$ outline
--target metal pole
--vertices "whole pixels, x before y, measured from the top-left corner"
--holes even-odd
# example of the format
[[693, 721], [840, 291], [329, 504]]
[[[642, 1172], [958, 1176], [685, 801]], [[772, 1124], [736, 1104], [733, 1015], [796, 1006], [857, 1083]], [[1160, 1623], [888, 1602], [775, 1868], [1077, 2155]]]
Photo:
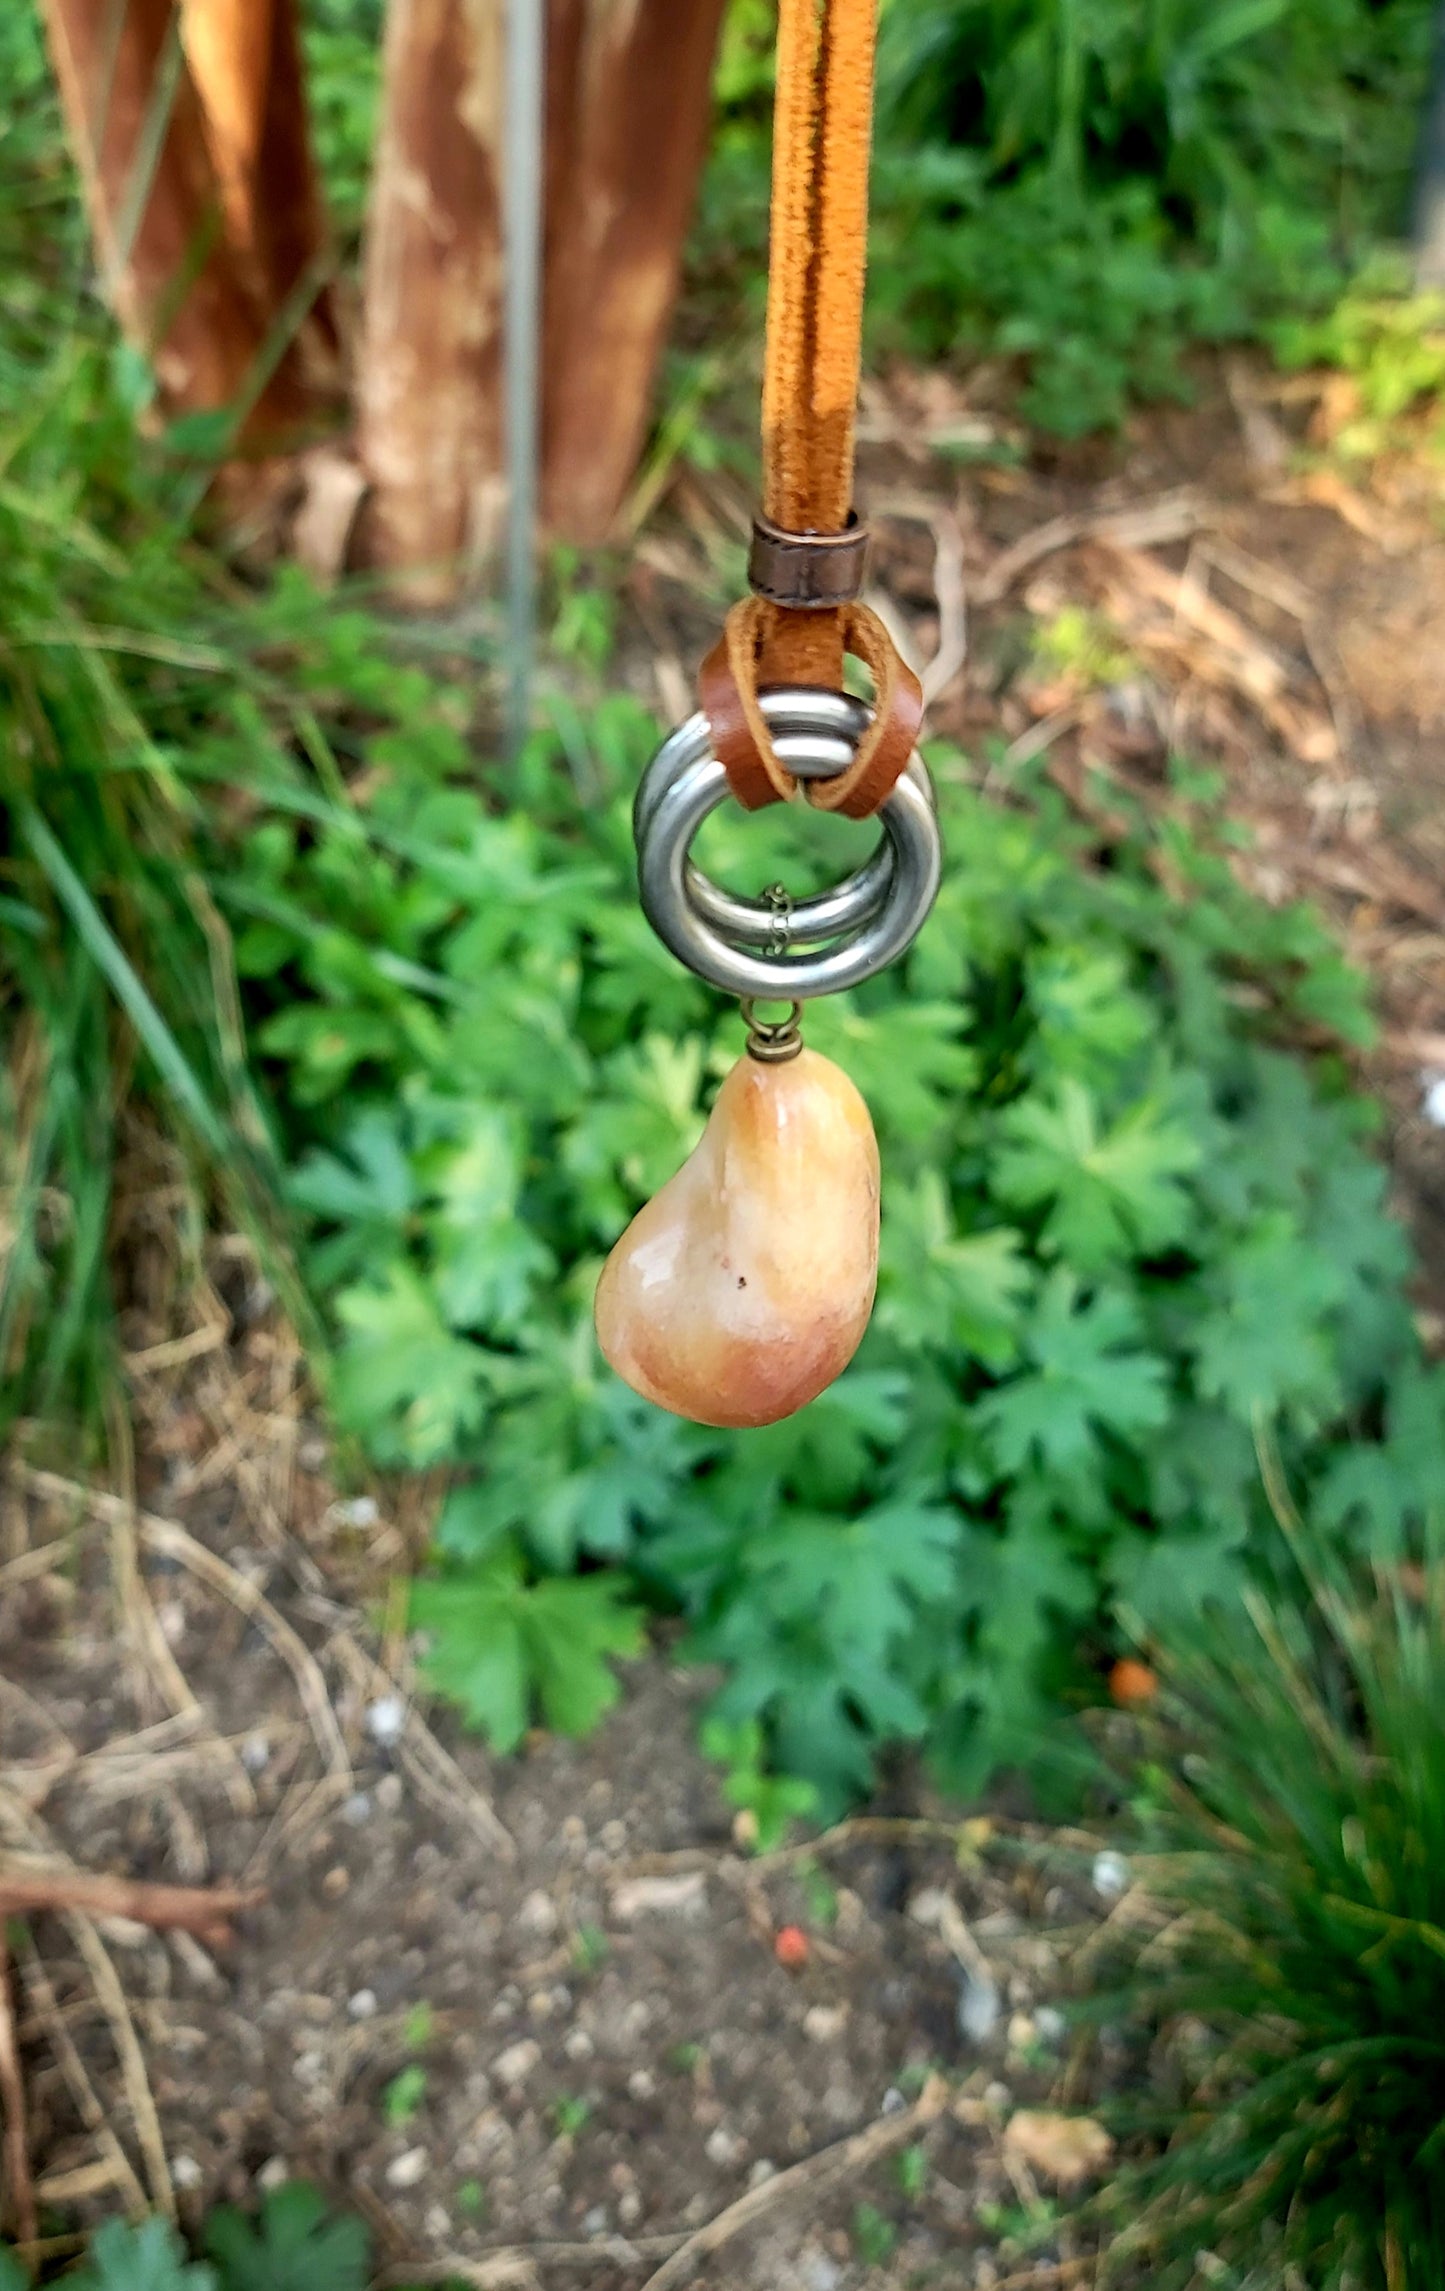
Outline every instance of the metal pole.
[[539, 455], [539, 346], [541, 315], [542, 165], [544, 129], [544, 0], [507, 0], [505, 158], [505, 409], [508, 476], [507, 597], [507, 736], [510, 753], [517, 754], [530, 728], [536, 644], [537, 569], [536, 549]]

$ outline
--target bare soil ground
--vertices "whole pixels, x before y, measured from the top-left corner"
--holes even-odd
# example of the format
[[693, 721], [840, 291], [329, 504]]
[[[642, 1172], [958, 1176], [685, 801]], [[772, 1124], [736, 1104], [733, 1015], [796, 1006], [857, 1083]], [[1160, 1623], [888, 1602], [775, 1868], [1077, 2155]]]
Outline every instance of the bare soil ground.
[[[138, 1433], [133, 1500], [97, 1500], [65, 1469], [11, 1472], [0, 1501], [0, 1848], [26, 1866], [265, 1886], [228, 1955], [115, 1918], [37, 1917], [15, 1938], [13, 1975], [31, 2162], [52, 2221], [150, 2200], [194, 2220], [208, 2203], [301, 2173], [366, 2214], [388, 2279], [633, 2291], [688, 2282], [782, 2291], [1074, 2282], [1088, 2266], [1064, 2228], [1024, 2261], [1010, 2239], [1054, 2184], [1006, 2130], [1019, 2106], [1083, 2109], [1102, 2087], [1149, 2072], [1104, 2038], [1073, 2038], [1057, 2016], [1108, 1906], [1090, 1886], [1093, 1843], [929, 1806], [904, 1774], [874, 1815], [808, 1852], [746, 1859], [693, 1738], [705, 1680], [657, 1655], [629, 1672], [622, 1706], [585, 1746], [540, 1739], [498, 1762], [417, 1705], [397, 1603], [387, 1593], [423, 1544], [430, 1490], [340, 1498], [295, 1353], [227, 1244], [177, 1271], [165, 1171], [148, 1171], [128, 1206], [137, 1272], [130, 1341]], [[1423, 1112], [1423, 1085], [1445, 1066], [1445, 559], [1432, 484], [1405, 469], [1347, 483], [1324, 456], [1299, 469], [1321, 397], [1247, 370], [1206, 374], [1198, 408], [1144, 418], [1120, 445], [1009, 463], [1006, 425], [973, 390], [903, 373], [871, 392], [859, 491], [878, 528], [878, 594], [922, 662], [935, 654], [933, 722], [983, 764], [1037, 749], [1081, 808], [1111, 776], [1166, 804], [1169, 750], [1219, 764], [1254, 840], [1239, 865], [1266, 898], [1316, 897], [1378, 983], [1383, 1039], [1366, 1070], [1387, 1101], [1397, 1190], [1422, 1244], [1424, 1310], [1445, 1302], [1445, 1142]], [[676, 713], [747, 510], [725, 480], [684, 475], [642, 541], [630, 583], [637, 681]], [[1044, 665], [1033, 637], [1075, 603], [1099, 614], [1129, 659], [1110, 681]], [[779, 1932], [806, 1934], [806, 1964], [780, 1963]]]
[[[369, 1619], [313, 1569], [339, 1534], [342, 1580], [393, 1554], [396, 1530], [366, 1502], [327, 1502], [317, 1434], [281, 1407], [267, 1432], [235, 1392], [274, 1368], [274, 1334], [262, 1327], [169, 1397], [181, 1424], [223, 1399], [254, 1460], [299, 1453], [292, 1519], [312, 1519], [308, 1541], [266, 1525], [266, 1506], [208, 1470], [216, 1445], [179, 1460], [135, 1512], [43, 1470], [12, 1473], [0, 1598], [0, 1838], [14, 1866], [265, 1887], [227, 1952], [114, 1915], [38, 1917], [14, 1954], [28, 2137], [42, 2205], [73, 2220], [149, 2199], [195, 2223], [207, 2205], [301, 2174], [365, 2215], [388, 2277], [635, 2291], [678, 2256], [674, 2280], [811, 2291], [1004, 2279], [1011, 2231], [1043, 2199], [1028, 2156], [1002, 2137], [1020, 2105], [1076, 2094], [1123, 2065], [1067, 2032], [1064, 1931], [1095, 1924], [1089, 1839], [1026, 1839], [1009, 1823], [905, 1813], [848, 1826], [815, 1849], [745, 1859], [693, 1737], [707, 1678], [656, 1657], [628, 1672], [624, 1705], [586, 1745], [538, 1738], [505, 1762], [424, 1722]], [[1077, 2255], [1066, 2235], [1044, 2266]]]

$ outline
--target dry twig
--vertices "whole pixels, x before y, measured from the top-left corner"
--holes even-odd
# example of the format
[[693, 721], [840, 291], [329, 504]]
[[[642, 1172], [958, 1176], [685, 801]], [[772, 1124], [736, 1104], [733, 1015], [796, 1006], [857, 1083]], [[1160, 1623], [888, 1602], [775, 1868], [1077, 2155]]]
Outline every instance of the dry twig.
[[10, 1988], [10, 1954], [0, 1914], [0, 2112], [3, 2116], [3, 2154], [5, 2189], [18, 2239], [22, 2244], [34, 2243], [39, 2232], [35, 2190], [29, 2162], [24, 2091]]
[[774, 2206], [836, 2173], [856, 2174], [892, 2148], [907, 2142], [935, 2121], [948, 2102], [948, 2085], [942, 2077], [932, 2076], [914, 2106], [878, 2118], [860, 2132], [818, 2152], [745, 2193], [688, 2238], [645, 2283], [642, 2291], [673, 2291], [687, 2280], [695, 2263], [714, 2254]]
[[110, 2167], [112, 2184], [120, 2189], [125, 2210], [136, 2217], [148, 2208], [145, 2192], [99, 2100], [70, 2033], [69, 2028], [44, 1967], [32, 1944], [27, 1950], [23, 1971], [24, 1984], [44, 2027], [51, 2048], [61, 2068], [79, 2116]]
[[678, 2251], [688, 2239], [684, 2233], [633, 2238], [620, 2236], [601, 2237], [587, 2242], [542, 2242], [501, 2246], [469, 2260], [452, 2254], [422, 2264], [407, 2262], [384, 2277], [385, 2283], [463, 2283], [475, 2291], [510, 2291], [510, 2287], [536, 2283], [540, 2266], [564, 2267], [633, 2266]]
[[0, 1862], [0, 1918], [44, 1912], [80, 1912], [90, 1917], [119, 1916], [159, 1931], [184, 1930], [213, 1949], [222, 1949], [234, 1941], [233, 1917], [265, 1899], [264, 1889], [175, 1887], [68, 1868], [21, 1869]]
[[1057, 517], [1030, 531], [999, 554], [975, 588], [974, 601], [979, 607], [998, 603], [1027, 571], [1048, 556], [1086, 539], [1105, 541], [1122, 548], [1152, 548], [1187, 539], [1211, 521], [1204, 505], [1192, 490], [1183, 488], [1126, 509], [1107, 509], [1084, 514]]
[[158, 2114], [140, 2042], [120, 1978], [91, 1920], [82, 1914], [68, 1911], [65, 1922], [89, 1972], [95, 1993], [107, 2020], [118, 2057], [125, 2091], [151, 2188], [150, 2205], [173, 2223], [176, 2217], [175, 2195]]

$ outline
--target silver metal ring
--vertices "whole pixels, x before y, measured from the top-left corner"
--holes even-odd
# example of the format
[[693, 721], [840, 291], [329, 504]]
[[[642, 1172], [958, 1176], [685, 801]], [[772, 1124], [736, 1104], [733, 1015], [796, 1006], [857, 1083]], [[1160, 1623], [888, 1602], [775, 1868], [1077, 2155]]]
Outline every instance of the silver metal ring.
[[[847, 768], [868, 725], [870, 715], [864, 703], [850, 695], [811, 688], [780, 688], [762, 693], [761, 706], [773, 732], [775, 749], [786, 768], [802, 779], [832, 777]], [[829, 941], [873, 918], [888, 898], [893, 884], [893, 846], [886, 834], [861, 868], [828, 891], [793, 902], [788, 914], [787, 942], [794, 949]], [[702, 872], [689, 857], [683, 870], [687, 895], [695, 910], [733, 946], [767, 948], [775, 944], [779, 920], [775, 906], [730, 892]], [[706, 720], [695, 715], [669, 736], [646, 769], [633, 802], [633, 830], [640, 849], [652, 812], [679, 769], [697, 753], [697, 728]], [[906, 770], [932, 804], [932, 786], [921, 758], [915, 752]]]
[[[753, 953], [748, 948], [773, 943], [779, 922], [776, 907], [734, 899], [690, 868], [688, 851], [700, 824], [729, 794], [725, 769], [712, 753], [707, 719], [699, 713], [670, 735], [645, 775], [635, 805], [641, 903], [658, 936], [685, 965], [722, 991], [742, 997], [807, 999], [858, 985], [907, 950], [937, 895], [941, 855], [930, 781], [916, 755], [880, 809], [885, 842], [857, 875], [814, 900], [797, 902], [789, 917], [790, 947], [826, 940], [815, 952]], [[783, 761], [800, 776], [832, 777], [849, 764], [869, 715], [851, 696], [810, 688], [789, 688], [760, 696]]]

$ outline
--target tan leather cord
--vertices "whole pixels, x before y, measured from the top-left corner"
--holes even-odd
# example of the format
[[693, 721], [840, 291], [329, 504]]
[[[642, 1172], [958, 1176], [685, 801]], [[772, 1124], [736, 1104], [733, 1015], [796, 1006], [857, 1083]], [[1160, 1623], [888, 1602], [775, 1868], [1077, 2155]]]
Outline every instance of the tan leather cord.
[[[847, 526], [851, 506], [866, 250], [869, 154], [878, 0], [780, 0], [773, 157], [770, 262], [763, 406], [763, 510], [773, 524], [795, 534], [839, 534]], [[877, 808], [908, 761], [922, 715], [920, 690], [878, 617], [857, 603], [801, 611], [753, 595], [734, 607], [700, 677], [700, 697], [737, 798], [749, 809], [794, 796], [798, 784], [778, 759], [756, 699], [760, 684], [791, 683], [841, 689], [846, 651], [865, 661], [875, 682], [874, 720], [849, 771], [832, 781], [808, 784], [813, 803], [860, 817]]]

